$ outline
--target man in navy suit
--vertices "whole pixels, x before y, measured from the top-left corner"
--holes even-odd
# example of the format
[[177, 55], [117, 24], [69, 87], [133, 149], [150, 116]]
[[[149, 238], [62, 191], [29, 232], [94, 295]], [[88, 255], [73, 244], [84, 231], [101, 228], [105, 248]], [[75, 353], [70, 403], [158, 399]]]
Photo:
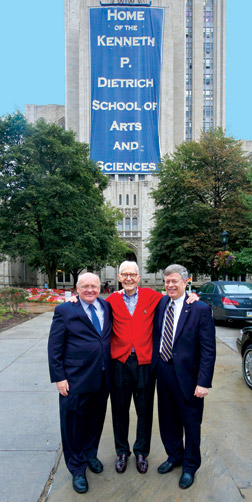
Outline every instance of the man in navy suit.
[[[195, 473], [201, 464], [200, 447], [200, 434], [203, 411], [204, 398], [207, 394], [212, 381], [216, 354], [214, 322], [209, 306], [200, 301], [190, 304], [186, 303], [187, 295], [185, 291], [188, 278], [187, 269], [177, 264], [168, 266], [164, 272], [165, 288], [168, 296], [163, 297], [156, 309], [154, 320], [152, 368], [156, 369], [157, 380], [158, 404], [160, 435], [168, 457], [158, 468], [158, 472], [162, 474], [170, 472], [176, 467], [182, 465], [182, 474], [179, 481], [179, 486], [185, 489], [192, 485]], [[183, 444], [183, 431], [185, 435], [185, 444]]]
[[50, 332], [48, 345], [49, 365], [51, 381], [55, 382], [59, 392], [61, 432], [64, 456], [66, 464], [73, 477], [73, 488], [79, 493], [84, 493], [89, 489], [85, 473], [87, 465], [93, 472], [98, 473], [103, 470], [103, 465], [97, 457], [97, 452], [105, 417], [109, 389], [110, 347], [110, 336], [112, 324], [111, 306], [98, 296], [100, 291], [100, 280], [97, 275], [90, 273], [84, 273], [79, 276], [77, 284], [77, 290], [79, 297], [77, 303], [65, 303], [56, 307]]

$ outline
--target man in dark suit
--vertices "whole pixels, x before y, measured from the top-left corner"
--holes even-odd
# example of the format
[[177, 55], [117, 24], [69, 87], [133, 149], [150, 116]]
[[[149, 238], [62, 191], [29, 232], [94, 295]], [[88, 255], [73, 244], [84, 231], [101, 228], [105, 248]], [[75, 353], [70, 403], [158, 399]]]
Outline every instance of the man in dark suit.
[[100, 281], [97, 275], [90, 273], [84, 273], [78, 277], [77, 288], [79, 298], [77, 303], [65, 303], [56, 307], [50, 332], [48, 345], [49, 365], [51, 381], [55, 382], [59, 392], [61, 431], [63, 450], [66, 464], [73, 477], [73, 487], [79, 494], [88, 491], [88, 485], [85, 474], [87, 465], [93, 472], [98, 473], [103, 470], [103, 465], [97, 457], [97, 451], [105, 417], [109, 389], [110, 347], [110, 336], [112, 324], [112, 318], [110, 305], [98, 296], [100, 291]]
[[[213, 375], [216, 351], [215, 344], [215, 331], [213, 319], [209, 306], [200, 301], [190, 304], [186, 303], [187, 295], [185, 291], [188, 278], [187, 270], [180, 265], [171, 265], [164, 271], [165, 287], [168, 296], [163, 297], [156, 309], [154, 320], [152, 368], [155, 368], [157, 379], [158, 405], [160, 433], [168, 458], [158, 467], [158, 472], [162, 474], [170, 472], [175, 467], [182, 465], [182, 474], [178, 485], [185, 489], [192, 485], [195, 473], [201, 464], [200, 447], [200, 432], [203, 413], [203, 399], [208, 393], [208, 389], [211, 385]], [[183, 431], [185, 435], [185, 444], [183, 444]]]

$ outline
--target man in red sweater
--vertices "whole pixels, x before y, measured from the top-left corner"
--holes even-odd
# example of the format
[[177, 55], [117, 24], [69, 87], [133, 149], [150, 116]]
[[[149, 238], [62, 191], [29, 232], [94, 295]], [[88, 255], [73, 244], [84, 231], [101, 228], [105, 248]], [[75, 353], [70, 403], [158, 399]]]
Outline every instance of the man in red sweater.
[[153, 320], [155, 309], [163, 295], [149, 288], [138, 288], [140, 277], [137, 263], [125, 261], [120, 265], [118, 278], [124, 289], [114, 293], [107, 298], [112, 308], [113, 316], [113, 326], [111, 336], [111, 355], [112, 359], [111, 372], [111, 397], [113, 424], [116, 450], [117, 454], [116, 465], [116, 472], [121, 473], [125, 472], [127, 465], [127, 460], [131, 453], [128, 442], [129, 416], [130, 403], [133, 395], [137, 416], [137, 431], [133, 451], [136, 457], [136, 465], [139, 473], [146, 473], [148, 466], [147, 457], [149, 453], [151, 436], [155, 382], [151, 372]]

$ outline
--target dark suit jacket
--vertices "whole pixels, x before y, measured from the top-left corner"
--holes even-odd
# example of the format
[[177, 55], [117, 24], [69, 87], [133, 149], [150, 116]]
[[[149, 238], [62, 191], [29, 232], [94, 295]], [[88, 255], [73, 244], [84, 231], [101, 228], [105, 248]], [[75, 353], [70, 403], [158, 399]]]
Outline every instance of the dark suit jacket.
[[98, 298], [104, 309], [104, 326], [101, 336], [96, 330], [86, 314], [79, 300], [75, 303], [66, 302], [56, 307], [50, 332], [48, 346], [49, 366], [51, 381], [56, 382], [68, 379], [71, 394], [72, 393], [96, 392], [100, 388], [102, 376], [102, 366], [106, 368], [107, 384], [109, 388], [110, 346], [110, 336], [112, 325], [112, 317], [110, 305], [102, 299]]
[[[181, 389], [186, 399], [191, 400], [197, 385], [209, 388], [211, 385], [213, 375], [216, 352], [215, 330], [214, 323], [210, 308], [208, 305], [200, 301], [189, 304], [186, 303], [187, 295], [186, 296], [178, 322], [173, 345], [173, 361], [176, 374]], [[165, 309], [170, 299], [168, 296], [164, 296], [157, 307], [154, 319], [152, 368], [155, 368], [158, 360], [159, 354], [162, 325]]]

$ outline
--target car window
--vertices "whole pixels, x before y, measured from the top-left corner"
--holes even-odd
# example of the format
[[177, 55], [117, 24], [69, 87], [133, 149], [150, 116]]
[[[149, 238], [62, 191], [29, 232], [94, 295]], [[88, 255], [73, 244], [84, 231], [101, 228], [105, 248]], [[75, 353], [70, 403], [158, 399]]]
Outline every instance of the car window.
[[213, 294], [215, 289], [215, 285], [211, 283], [207, 285], [205, 292], [208, 294]]
[[200, 289], [199, 287], [198, 293], [205, 293], [207, 285], [208, 284], [203, 284], [205, 285], [200, 286]]
[[252, 284], [246, 283], [240, 284], [229, 284], [221, 285], [221, 289], [222, 289], [224, 293], [229, 294], [251, 294], [252, 292]]

